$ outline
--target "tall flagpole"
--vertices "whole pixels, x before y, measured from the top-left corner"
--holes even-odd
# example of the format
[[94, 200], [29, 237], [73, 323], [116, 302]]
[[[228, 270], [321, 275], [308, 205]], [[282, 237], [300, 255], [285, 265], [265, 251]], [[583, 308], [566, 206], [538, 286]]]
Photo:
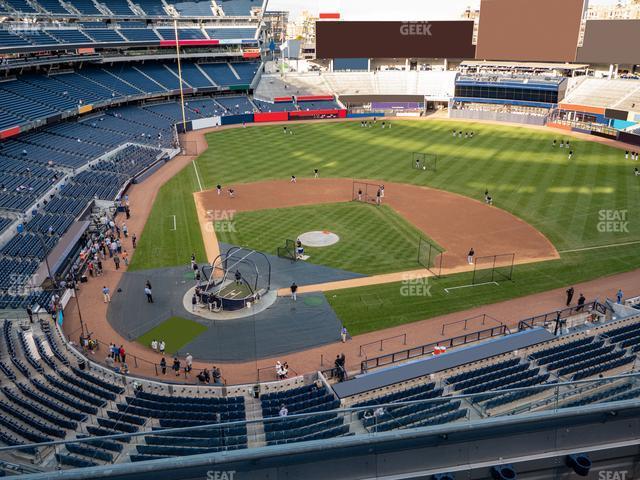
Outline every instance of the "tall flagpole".
[[186, 120], [184, 102], [183, 84], [181, 70], [180, 52], [179, 45], [179, 41], [177, 23], [177, 19], [174, 19], [174, 26], [176, 45], [176, 50], [178, 70], [179, 82], [180, 91], [181, 107], [182, 115], [183, 133], [186, 133]]

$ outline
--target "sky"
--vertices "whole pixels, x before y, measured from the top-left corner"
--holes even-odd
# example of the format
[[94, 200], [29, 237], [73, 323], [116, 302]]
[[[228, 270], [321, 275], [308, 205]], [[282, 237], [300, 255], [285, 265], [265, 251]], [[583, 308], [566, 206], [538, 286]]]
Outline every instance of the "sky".
[[[296, 18], [304, 9], [316, 14], [320, 12], [328, 13], [339, 12], [344, 20], [393, 20], [397, 21], [408, 20], [437, 20], [458, 19], [467, 6], [474, 8], [479, 8], [480, 0], [269, 0], [268, 10], [285, 10], [290, 12], [291, 17]], [[619, 0], [590, 0], [590, 4], [617, 4]]]

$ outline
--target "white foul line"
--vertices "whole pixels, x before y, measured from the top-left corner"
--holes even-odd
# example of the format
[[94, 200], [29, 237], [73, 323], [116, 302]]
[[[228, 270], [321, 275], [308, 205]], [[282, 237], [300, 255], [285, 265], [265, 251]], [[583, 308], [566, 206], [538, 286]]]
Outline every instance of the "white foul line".
[[172, 215], [173, 219], [173, 228], [169, 231], [176, 231], [177, 227], [176, 229], [176, 215]]
[[640, 241], [633, 241], [629, 242], [625, 242], [621, 243], [604, 245], [588, 247], [581, 248], [568, 250], [559, 251], [560, 254], [565, 253], [571, 253], [585, 251], [601, 249], [632, 245], [640, 244]]
[[194, 168], [197, 180], [199, 185], [200, 191], [203, 191], [203, 189], [202, 185], [198, 171], [195, 160], [192, 163]]
[[460, 289], [465, 288], [469, 288], [478, 286], [489, 285], [494, 285], [499, 286], [499, 283], [494, 281], [489, 281], [491, 282], [486, 282], [475, 284], [471, 284], [459, 286], [444, 288], [444, 291], [448, 294], [450, 290]]

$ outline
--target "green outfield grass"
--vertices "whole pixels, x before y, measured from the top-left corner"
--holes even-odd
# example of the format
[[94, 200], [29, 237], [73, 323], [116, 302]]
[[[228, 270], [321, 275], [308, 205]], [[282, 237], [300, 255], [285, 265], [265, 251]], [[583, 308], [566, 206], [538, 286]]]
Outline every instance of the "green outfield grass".
[[154, 339], [160, 341], [165, 341], [165, 352], [168, 354], [174, 354], [187, 344], [207, 330], [206, 327], [197, 322], [179, 317], [174, 316], [168, 319], [156, 327], [137, 338], [136, 341], [144, 346], [149, 347]]
[[[562, 254], [562, 260], [517, 269], [531, 269], [525, 286], [500, 287], [500, 293], [477, 291], [464, 296], [450, 297], [437, 306], [435, 296], [418, 305], [404, 299], [396, 301], [408, 312], [384, 317], [396, 307], [380, 308], [380, 321], [371, 321], [371, 327], [357, 327], [364, 312], [332, 300], [342, 320], [358, 331], [370, 330], [450, 311], [460, 310], [474, 304], [512, 297], [618, 272], [640, 267], [640, 244], [570, 253], [566, 251], [588, 247], [640, 241], [640, 220], [637, 215], [640, 198], [640, 180], [633, 175], [633, 162], [624, 159], [623, 152], [594, 142], [572, 139], [573, 160], [567, 160], [567, 150], [552, 147], [552, 139], [562, 139], [561, 133], [538, 129], [442, 121], [392, 121], [393, 129], [361, 128], [359, 122], [291, 124], [296, 135], [284, 135], [281, 126], [262, 126], [216, 132], [208, 135], [209, 147], [195, 162], [205, 189], [220, 183], [224, 186], [260, 180], [312, 176], [313, 168], [319, 168], [322, 177], [366, 178], [430, 186], [481, 199], [486, 188], [490, 191], [497, 207], [510, 211], [542, 231]], [[155, 268], [188, 263], [191, 252], [204, 256], [192, 195], [198, 186], [193, 166], [189, 166], [161, 189], [132, 261], [134, 269]], [[435, 153], [438, 157], [438, 171], [434, 173], [412, 169], [413, 151]], [[474, 139], [452, 138], [451, 130], [475, 131]], [[171, 230], [173, 213], [178, 217], [177, 232]], [[365, 287], [358, 295], [384, 287]], [[622, 214], [628, 223], [620, 230]]]
[[278, 247], [284, 246], [285, 239], [295, 240], [303, 232], [318, 230], [328, 230], [338, 235], [341, 239], [338, 243], [328, 247], [316, 248], [305, 247], [305, 254], [310, 255], [309, 262], [364, 274], [372, 274], [420, 268], [417, 261], [418, 241], [423, 234], [391, 208], [384, 205], [380, 207], [356, 202], [264, 210], [238, 213], [234, 218], [234, 232], [220, 232], [217, 237], [222, 241], [269, 253], [275, 254]]

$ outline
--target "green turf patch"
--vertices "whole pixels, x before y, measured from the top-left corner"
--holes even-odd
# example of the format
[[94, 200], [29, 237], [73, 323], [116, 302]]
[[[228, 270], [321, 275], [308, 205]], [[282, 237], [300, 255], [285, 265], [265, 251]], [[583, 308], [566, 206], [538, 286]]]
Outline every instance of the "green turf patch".
[[197, 322], [179, 317], [174, 316], [137, 338], [136, 341], [141, 344], [148, 347], [151, 345], [152, 340], [165, 341], [165, 352], [169, 354], [174, 354], [197, 337], [206, 331], [207, 327]]
[[419, 268], [417, 261], [418, 241], [423, 234], [388, 206], [383, 205], [379, 207], [358, 202], [349, 202], [321, 205], [243, 212], [235, 215], [233, 232], [219, 232], [219, 241], [243, 246], [263, 252], [275, 254], [278, 247], [284, 245], [285, 239], [295, 239], [302, 233], [318, 230], [328, 230], [340, 236], [340, 241], [334, 245], [317, 248], [305, 247], [305, 254], [310, 256], [307, 262], [364, 274], [373, 274]]
[[305, 296], [303, 301], [305, 305], [313, 307], [317, 307], [323, 305], [324, 301], [322, 296], [315, 295], [313, 296]]

